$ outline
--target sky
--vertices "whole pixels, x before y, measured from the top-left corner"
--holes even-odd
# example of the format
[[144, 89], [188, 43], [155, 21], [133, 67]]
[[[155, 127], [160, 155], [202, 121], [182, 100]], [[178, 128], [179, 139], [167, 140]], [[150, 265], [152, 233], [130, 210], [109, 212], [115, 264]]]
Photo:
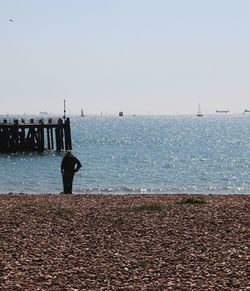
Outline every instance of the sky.
[[127, 114], [196, 114], [199, 103], [203, 113], [213, 113], [217, 110], [228, 110], [232, 113], [241, 113], [246, 109], [250, 109], [250, 0], [244, 0], [28, 0], [0, 0], [0, 114], [34, 114], [44, 111], [51, 113], [63, 113], [63, 100], [66, 99], [67, 114], [80, 114], [81, 107], [86, 114], [117, 114], [120, 110]]

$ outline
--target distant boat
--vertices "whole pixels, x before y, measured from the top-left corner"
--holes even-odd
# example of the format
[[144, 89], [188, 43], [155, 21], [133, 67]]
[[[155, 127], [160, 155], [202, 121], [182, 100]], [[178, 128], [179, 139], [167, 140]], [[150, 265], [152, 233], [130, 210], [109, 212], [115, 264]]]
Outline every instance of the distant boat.
[[228, 110], [216, 110], [216, 113], [228, 113], [230, 111]]
[[242, 114], [249, 113], [250, 111], [250, 110], [247, 109], [246, 108]]
[[123, 116], [123, 112], [121, 110], [119, 113], [120, 118], [121, 117]]
[[48, 115], [48, 112], [43, 111], [43, 112], [38, 113], [41, 115]]
[[82, 108], [81, 110], [81, 117], [84, 117], [85, 116]]
[[199, 103], [198, 107], [198, 111], [197, 115], [198, 117], [202, 117], [203, 115], [201, 112], [201, 108]]

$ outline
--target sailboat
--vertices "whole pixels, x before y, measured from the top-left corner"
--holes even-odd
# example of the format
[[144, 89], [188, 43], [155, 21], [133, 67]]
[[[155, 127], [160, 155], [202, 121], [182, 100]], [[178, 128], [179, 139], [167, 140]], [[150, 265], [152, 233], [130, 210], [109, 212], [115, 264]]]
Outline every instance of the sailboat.
[[82, 108], [81, 110], [81, 117], [84, 117], [85, 116]]
[[201, 112], [201, 108], [199, 103], [198, 107], [198, 111], [197, 115], [198, 117], [202, 117], [203, 115]]

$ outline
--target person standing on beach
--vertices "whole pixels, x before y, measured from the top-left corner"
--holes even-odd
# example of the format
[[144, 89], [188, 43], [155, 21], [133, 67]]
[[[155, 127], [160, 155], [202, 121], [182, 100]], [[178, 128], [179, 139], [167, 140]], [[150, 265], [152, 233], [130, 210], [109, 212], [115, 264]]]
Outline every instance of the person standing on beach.
[[63, 180], [64, 194], [72, 194], [72, 187], [74, 175], [77, 171], [78, 172], [82, 165], [81, 164], [79, 160], [72, 154], [70, 150], [68, 150], [65, 155], [61, 163], [61, 171]]

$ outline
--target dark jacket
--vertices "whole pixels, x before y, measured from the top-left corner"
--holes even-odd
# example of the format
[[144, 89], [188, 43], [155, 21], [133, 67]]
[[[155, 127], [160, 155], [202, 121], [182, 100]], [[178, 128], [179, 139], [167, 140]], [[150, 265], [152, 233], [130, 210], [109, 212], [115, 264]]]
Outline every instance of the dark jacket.
[[74, 175], [75, 172], [78, 172], [81, 167], [82, 166], [80, 162], [74, 155], [70, 153], [66, 153], [66, 154], [63, 159], [61, 165], [61, 171], [63, 175]]

